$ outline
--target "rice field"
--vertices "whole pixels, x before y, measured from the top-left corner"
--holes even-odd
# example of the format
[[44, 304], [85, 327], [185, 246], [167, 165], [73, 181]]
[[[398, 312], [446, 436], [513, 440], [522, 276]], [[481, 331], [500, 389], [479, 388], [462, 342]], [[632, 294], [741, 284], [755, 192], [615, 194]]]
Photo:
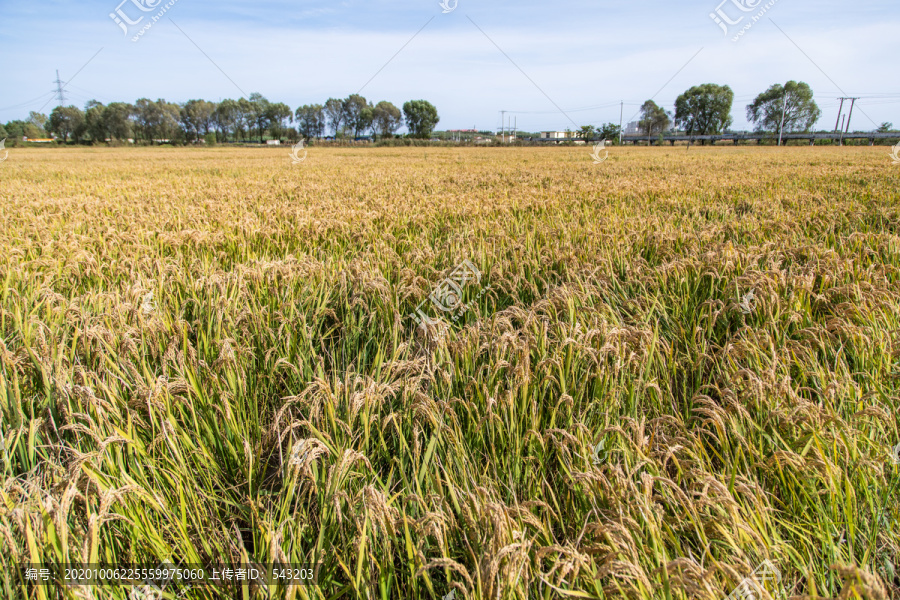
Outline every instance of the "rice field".
[[0, 167], [0, 545], [0, 597], [14, 599], [172, 599], [174, 588], [40, 586], [25, 578], [25, 563], [311, 564], [316, 568], [316, 585], [199, 587], [178, 591], [185, 598], [391, 599], [719, 599], [752, 587], [754, 598], [900, 599], [900, 465], [891, 457], [900, 435], [900, 176], [885, 148], [736, 147], [610, 148], [607, 161], [595, 165], [588, 148], [314, 148], [296, 165], [286, 149], [13, 149]]

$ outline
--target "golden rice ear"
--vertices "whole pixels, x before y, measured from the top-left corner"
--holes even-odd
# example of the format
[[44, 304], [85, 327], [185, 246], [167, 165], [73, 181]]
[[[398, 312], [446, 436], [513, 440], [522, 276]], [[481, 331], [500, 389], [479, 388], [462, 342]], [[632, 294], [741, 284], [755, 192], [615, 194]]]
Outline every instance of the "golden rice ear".
[[[241, 561], [316, 564], [318, 585], [294, 589], [296, 597], [534, 598], [721, 599], [775, 564], [782, 576], [754, 597], [892, 598], [898, 591], [891, 561], [891, 452], [900, 442], [896, 424], [900, 337], [895, 188], [885, 149], [851, 149], [691, 148], [574, 147], [495, 149], [453, 148], [416, 149], [304, 146], [310, 155], [301, 168], [282, 147], [271, 152], [240, 148], [25, 151], [1, 166], [6, 193], [0, 203], [0, 528], [0, 547], [12, 562], [104, 559], [140, 563]], [[467, 312], [421, 327], [408, 315], [448, 278], [459, 284]], [[11, 569], [4, 569], [0, 589], [33, 589]], [[872, 557], [871, 565], [830, 563], [858, 556]]]

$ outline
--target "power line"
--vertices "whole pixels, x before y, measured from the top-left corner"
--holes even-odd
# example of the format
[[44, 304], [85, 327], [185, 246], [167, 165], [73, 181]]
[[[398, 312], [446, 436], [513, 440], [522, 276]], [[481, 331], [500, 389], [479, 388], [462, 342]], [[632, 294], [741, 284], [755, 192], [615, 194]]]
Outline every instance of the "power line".
[[20, 108], [31, 105], [45, 97], [54, 95], [57, 92], [53, 91], [49, 91], [35, 98], [19, 104], [11, 106], [0, 108], [0, 111], [12, 110]]

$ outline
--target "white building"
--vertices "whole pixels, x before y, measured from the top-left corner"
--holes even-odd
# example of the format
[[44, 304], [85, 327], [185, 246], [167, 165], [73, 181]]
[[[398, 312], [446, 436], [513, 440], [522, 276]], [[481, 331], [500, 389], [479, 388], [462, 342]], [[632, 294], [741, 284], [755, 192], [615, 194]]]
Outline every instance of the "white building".
[[556, 139], [554, 140], [572, 138], [576, 137], [575, 132], [571, 131], [541, 131], [540, 134], [540, 139]]
[[633, 121], [628, 123], [624, 130], [624, 135], [633, 135], [642, 133], [639, 128], [639, 121]]

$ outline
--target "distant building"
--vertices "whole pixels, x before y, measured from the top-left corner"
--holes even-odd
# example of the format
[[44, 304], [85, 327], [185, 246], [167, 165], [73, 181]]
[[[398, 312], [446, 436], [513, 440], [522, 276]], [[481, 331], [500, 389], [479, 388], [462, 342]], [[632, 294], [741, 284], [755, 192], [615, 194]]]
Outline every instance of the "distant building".
[[640, 130], [638, 121], [629, 122], [625, 128], [624, 133], [626, 135], [633, 135], [642, 133]]
[[269, 145], [279, 145], [281, 144], [280, 140], [266, 140], [266, 144]]
[[573, 138], [576, 136], [575, 132], [569, 131], [540, 131], [540, 139], [562, 139]]

